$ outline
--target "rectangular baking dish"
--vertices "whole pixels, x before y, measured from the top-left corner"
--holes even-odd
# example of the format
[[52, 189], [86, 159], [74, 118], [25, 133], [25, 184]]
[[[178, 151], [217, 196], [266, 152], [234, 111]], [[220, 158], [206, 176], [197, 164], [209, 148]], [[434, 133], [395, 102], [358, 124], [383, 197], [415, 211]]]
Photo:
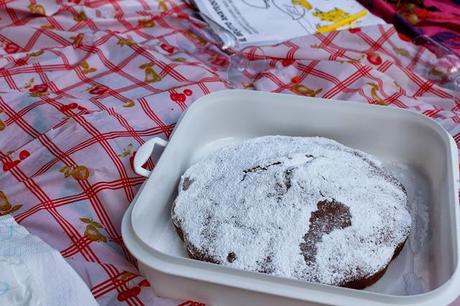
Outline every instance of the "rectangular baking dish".
[[[406, 110], [348, 102], [242, 90], [217, 92], [201, 98], [188, 108], [177, 125], [168, 143], [158, 138], [146, 142], [136, 153], [135, 164], [136, 172], [148, 177], [123, 218], [122, 233], [125, 244], [139, 262], [140, 269], [150, 281], [156, 294], [166, 297], [194, 299], [210, 305], [252, 306], [261, 305], [419, 305], [449, 305], [460, 293], [460, 281], [458, 267], [459, 252], [458, 171], [457, 148], [451, 136], [439, 125], [426, 117]], [[413, 234], [397, 259], [393, 261], [382, 279], [364, 290], [356, 290], [306, 282], [239, 270], [189, 259], [170, 221], [170, 207], [177, 193], [177, 185], [181, 176], [188, 167], [211, 152], [227, 144], [263, 135], [318, 136], [327, 137], [377, 156], [399, 177], [408, 190], [409, 201], [413, 212]], [[141, 166], [151, 154], [155, 145], [166, 146], [151, 174]]]

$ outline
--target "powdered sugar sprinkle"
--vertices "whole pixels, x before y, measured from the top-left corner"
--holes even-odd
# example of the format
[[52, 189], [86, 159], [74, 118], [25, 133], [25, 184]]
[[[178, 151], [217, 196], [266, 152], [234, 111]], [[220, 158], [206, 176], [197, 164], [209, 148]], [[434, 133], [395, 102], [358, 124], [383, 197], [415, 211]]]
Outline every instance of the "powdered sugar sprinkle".
[[[407, 209], [407, 201], [404, 188], [382, 168], [381, 163], [368, 154], [349, 148], [329, 139], [313, 137], [266, 136], [249, 140], [237, 145], [231, 145], [221, 149], [189, 168], [182, 177], [173, 212], [173, 222], [182, 229], [187, 245], [200, 249], [220, 264], [250, 271], [258, 271], [281, 276], [336, 285], [340, 285], [356, 278], [364, 278], [382, 270], [391, 260], [395, 248], [407, 238], [411, 225], [411, 217]], [[307, 263], [300, 247], [310, 227], [309, 220], [321, 201], [342, 203], [351, 216], [351, 225], [322, 235], [316, 246], [314, 260]]]

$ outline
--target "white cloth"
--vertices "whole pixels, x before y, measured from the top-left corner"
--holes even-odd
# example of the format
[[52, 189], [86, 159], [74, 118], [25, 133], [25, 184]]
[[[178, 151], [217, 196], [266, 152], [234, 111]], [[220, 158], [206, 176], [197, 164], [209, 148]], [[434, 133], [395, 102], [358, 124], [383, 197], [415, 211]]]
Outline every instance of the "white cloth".
[[63, 258], [58, 251], [52, 248], [37, 237], [31, 234], [23, 227], [17, 224], [13, 218], [9, 215], [0, 217], [0, 305], [48, 306], [61, 305], [71, 306], [81, 305], [92, 306], [98, 304], [89, 289], [80, 277]]

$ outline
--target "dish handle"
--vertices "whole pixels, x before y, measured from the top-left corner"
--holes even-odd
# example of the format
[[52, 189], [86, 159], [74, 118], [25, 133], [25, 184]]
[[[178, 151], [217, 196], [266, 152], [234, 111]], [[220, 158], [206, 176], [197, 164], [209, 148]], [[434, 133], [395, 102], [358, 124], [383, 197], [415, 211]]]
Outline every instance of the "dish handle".
[[134, 170], [137, 174], [145, 177], [149, 177], [151, 171], [148, 170], [142, 167], [145, 164], [152, 154], [154, 149], [155, 145], [159, 145], [165, 147], [169, 142], [159, 137], [154, 137], [143, 144], [139, 148], [136, 153], [134, 157], [133, 166], [134, 164]]

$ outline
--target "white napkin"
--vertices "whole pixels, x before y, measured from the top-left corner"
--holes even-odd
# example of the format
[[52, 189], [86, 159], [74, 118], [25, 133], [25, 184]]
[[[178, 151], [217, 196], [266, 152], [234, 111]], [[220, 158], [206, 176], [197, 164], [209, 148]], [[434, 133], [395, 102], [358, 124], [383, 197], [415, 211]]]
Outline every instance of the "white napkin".
[[10, 215], [0, 217], [0, 305], [48, 306], [61, 305], [72, 306], [83, 305], [92, 306], [98, 304], [84, 282], [63, 258], [58, 251], [52, 248], [37, 237], [31, 234], [23, 227], [17, 224]]

